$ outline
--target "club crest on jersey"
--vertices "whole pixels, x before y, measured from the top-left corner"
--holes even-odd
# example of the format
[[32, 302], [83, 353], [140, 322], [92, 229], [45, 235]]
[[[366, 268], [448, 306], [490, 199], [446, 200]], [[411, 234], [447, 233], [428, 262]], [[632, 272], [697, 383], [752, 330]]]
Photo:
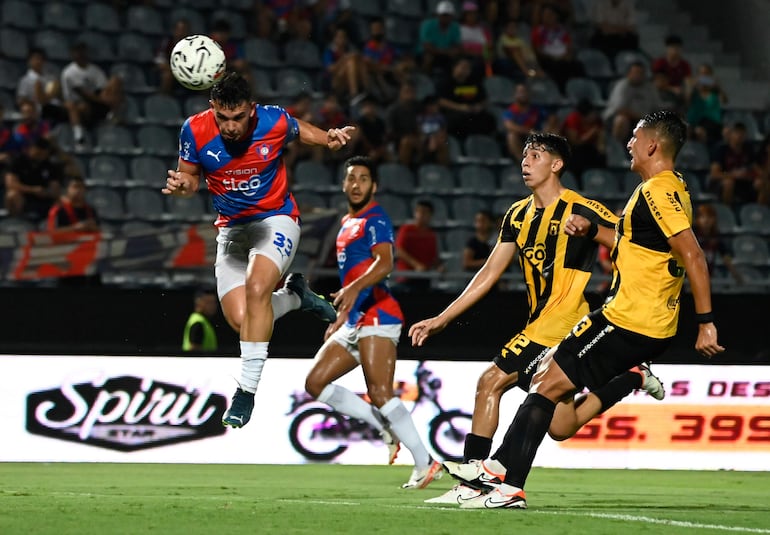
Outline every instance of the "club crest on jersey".
[[551, 220], [549, 223], [548, 234], [552, 236], [554, 236], [558, 235], [559, 231], [560, 221], [558, 220]]
[[271, 150], [271, 146], [267, 144], [262, 144], [256, 149], [259, 154], [261, 155], [264, 160], [267, 160]]

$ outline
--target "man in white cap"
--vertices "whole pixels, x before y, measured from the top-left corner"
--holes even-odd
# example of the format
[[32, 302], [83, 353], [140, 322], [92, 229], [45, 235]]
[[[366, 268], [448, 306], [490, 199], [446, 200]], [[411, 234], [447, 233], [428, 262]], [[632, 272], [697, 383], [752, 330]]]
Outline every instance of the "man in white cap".
[[423, 21], [420, 27], [419, 41], [417, 49], [417, 53], [421, 60], [424, 71], [429, 74], [448, 74], [454, 61], [461, 52], [461, 39], [460, 26], [454, 18], [455, 14], [455, 5], [449, 0], [442, 0], [436, 6], [436, 17]]

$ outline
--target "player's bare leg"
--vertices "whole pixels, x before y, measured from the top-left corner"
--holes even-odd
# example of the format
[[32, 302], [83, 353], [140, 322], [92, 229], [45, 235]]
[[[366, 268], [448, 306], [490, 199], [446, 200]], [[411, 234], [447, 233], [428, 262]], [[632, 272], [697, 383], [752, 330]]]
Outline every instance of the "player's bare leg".
[[502, 394], [518, 381], [518, 373], [508, 374], [493, 362], [482, 374], [478, 379], [472, 421], [472, 434], [491, 438], [497, 429], [499, 418], [499, 405]]

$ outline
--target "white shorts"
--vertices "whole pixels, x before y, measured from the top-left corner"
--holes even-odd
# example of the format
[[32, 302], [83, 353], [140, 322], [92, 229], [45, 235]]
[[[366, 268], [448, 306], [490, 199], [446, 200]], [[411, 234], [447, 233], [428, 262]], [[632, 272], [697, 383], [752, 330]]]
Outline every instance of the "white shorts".
[[348, 351], [360, 365], [360, 353], [358, 348], [359, 340], [369, 336], [375, 336], [389, 339], [397, 346], [403, 326], [402, 324], [393, 324], [372, 326], [352, 327], [350, 325], [344, 324], [328, 339], [327, 343], [336, 342]]
[[245, 285], [246, 273], [249, 260], [254, 256], [259, 254], [267, 257], [273, 261], [283, 276], [291, 265], [299, 245], [300, 235], [300, 226], [291, 216], [278, 215], [236, 226], [219, 228], [217, 239], [217, 250], [215, 268], [218, 295], [220, 299], [234, 288]]

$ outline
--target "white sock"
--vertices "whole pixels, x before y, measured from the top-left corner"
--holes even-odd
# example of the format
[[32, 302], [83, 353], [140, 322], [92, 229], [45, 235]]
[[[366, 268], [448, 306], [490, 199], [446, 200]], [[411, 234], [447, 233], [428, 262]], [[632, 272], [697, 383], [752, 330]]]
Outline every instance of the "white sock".
[[431, 458], [420, 437], [409, 412], [403, 404], [400, 399], [394, 397], [384, 404], [379, 410], [380, 414], [387, 419], [395, 434], [406, 447], [410, 450], [415, 462], [415, 468], [420, 470], [429, 466], [432, 462]]
[[328, 384], [318, 396], [317, 400], [327, 404], [336, 410], [351, 417], [363, 420], [379, 431], [382, 431], [383, 426], [374, 413], [377, 409], [365, 401], [359, 396], [345, 388], [334, 384]]
[[240, 385], [241, 389], [247, 392], [255, 393], [261, 377], [263, 367], [268, 355], [268, 342], [256, 342], [240, 341], [240, 345], [242, 364], [242, 368]]
[[301, 300], [297, 294], [285, 288], [282, 288], [273, 292], [271, 300], [273, 310], [274, 322], [287, 313], [293, 310], [299, 309], [301, 304]]
[[497, 459], [489, 459], [489, 458], [482, 461], [487, 470], [495, 474], [505, 474], [507, 471], [506, 467]]
[[509, 495], [514, 494], [523, 490], [510, 484], [502, 483], [498, 488], [499, 491], [504, 495]]

